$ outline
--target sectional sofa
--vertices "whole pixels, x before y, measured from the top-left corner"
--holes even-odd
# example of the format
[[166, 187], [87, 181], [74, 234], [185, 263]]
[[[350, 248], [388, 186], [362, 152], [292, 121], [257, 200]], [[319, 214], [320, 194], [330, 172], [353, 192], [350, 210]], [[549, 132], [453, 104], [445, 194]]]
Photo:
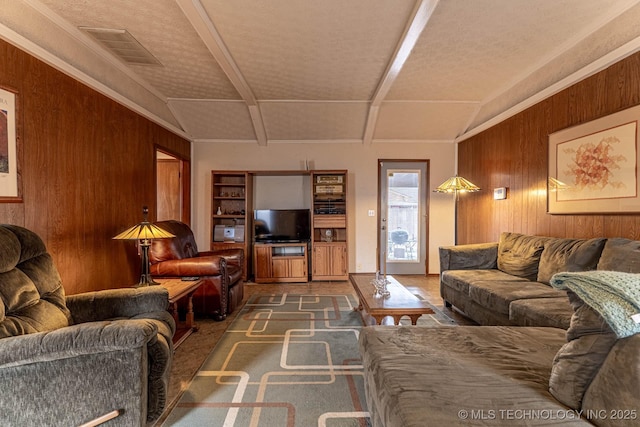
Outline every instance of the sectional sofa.
[[447, 306], [453, 305], [479, 324], [484, 325], [550, 326], [568, 329], [572, 311], [565, 292], [552, 288], [549, 283], [554, 273], [568, 271], [572, 272], [594, 270], [598, 268], [632, 272], [637, 265], [615, 265], [614, 257], [618, 256], [632, 263], [639, 263], [632, 257], [625, 257], [621, 250], [630, 244], [633, 252], [633, 242], [625, 239], [575, 239], [525, 235], [505, 232], [501, 234], [499, 242], [469, 245], [440, 247], [441, 295]]
[[364, 368], [366, 398], [373, 426], [474, 426], [557, 425], [640, 426], [640, 324], [632, 325], [631, 332], [623, 333], [610, 325], [614, 304], [596, 304], [578, 290], [596, 288], [606, 296], [595, 296], [607, 301], [617, 295], [612, 284], [625, 283], [625, 304], [640, 312], [640, 258], [640, 242], [623, 239], [564, 239], [503, 233], [498, 243], [449, 247], [441, 249], [443, 298], [483, 326], [454, 326], [432, 327], [410, 326], [375, 326], [362, 329], [359, 342]]

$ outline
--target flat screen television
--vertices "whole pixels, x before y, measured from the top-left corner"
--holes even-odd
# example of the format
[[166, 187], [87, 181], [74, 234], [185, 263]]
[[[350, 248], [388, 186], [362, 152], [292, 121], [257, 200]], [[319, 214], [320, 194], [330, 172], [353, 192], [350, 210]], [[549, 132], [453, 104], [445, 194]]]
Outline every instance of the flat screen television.
[[268, 210], [254, 210], [254, 222], [255, 242], [275, 243], [280, 242], [298, 242], [310, 240], [311, 227], [310, 226], [310, 210], [306, 209], [272, 209]]

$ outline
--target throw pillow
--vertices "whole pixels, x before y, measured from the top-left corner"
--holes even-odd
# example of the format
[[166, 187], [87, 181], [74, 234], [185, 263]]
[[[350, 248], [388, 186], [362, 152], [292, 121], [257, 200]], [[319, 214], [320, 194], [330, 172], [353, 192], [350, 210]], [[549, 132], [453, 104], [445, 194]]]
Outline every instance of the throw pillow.
[[545, 242], [549, 240], [549, 237], [533, 236], [507, 232], [503, 232], [501, 235], [498, 248], [498, 257], [497, 264], [499, 270], [512, 275], [525, 278], [532, 281], [536, 280], [538, 272], [538, 267]]
[[568, 342], [559, 350], [554, 359], [549, 384], [549, 391], [557, 400], [571, 408], [579, 410], [585, 393], [618, 338], [605, 321], [597, 312], [587, 305], [572, 291], [568, 291], [568, 296], [574, 311], [567, 334]]
[[630, 273], [640, 273], [640, 241], [636, 241], [622, 238], [613, 238], [607, 240], [600, 259], [597, 266], [597, 270], [605, 270], [618, 271]]
[[606, 241], [604, 238], [596, 238], [588, 240], [576, 239], [552, 239], [545, 243], [544, 249], [541, 255], [538, 271], [537, 281], [547, 284], [549, 284], [552, 276], [559, 272], [576, 272], [587, 271], [596, 269], [601, 254]]

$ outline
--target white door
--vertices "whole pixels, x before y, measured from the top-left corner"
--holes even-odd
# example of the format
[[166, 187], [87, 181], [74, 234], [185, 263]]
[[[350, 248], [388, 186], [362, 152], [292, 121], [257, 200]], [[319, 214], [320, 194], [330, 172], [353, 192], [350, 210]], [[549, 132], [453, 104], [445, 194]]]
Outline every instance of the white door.
[[428, 160], [379, 160], [379, 185], [380, 203], [379, 210], [380, 214], [379, 229], [379, 268], [382, 273], [393, 274], [426, 274], [427, 270], [426, 261], [427, 257], [428, 205]]

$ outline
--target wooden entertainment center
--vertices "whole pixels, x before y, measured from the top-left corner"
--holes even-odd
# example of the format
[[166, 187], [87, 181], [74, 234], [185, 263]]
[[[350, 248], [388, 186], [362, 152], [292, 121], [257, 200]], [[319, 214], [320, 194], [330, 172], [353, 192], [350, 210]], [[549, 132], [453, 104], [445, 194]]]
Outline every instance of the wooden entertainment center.
[[[348, 251], [347, 238], [348, 234], [347, 207], [347, 170], [313, 170], [311, 171], [212, 171], [211, 249], [242, 248], [245, 252], [244, 280], [253, 276], [256, 283], [285, 282], [306, 282], [310, 279], [315, 281], [324, 280], [348, 280]], [[310, 182], [309, 192], [311, 211], [311, 234], [309, 242], [296, 242], [258, 243], [254, 242], [253, 216], [254, 209], [253, 178], [260, 175], [283, 176], [297, 175], [309, 176]]]

